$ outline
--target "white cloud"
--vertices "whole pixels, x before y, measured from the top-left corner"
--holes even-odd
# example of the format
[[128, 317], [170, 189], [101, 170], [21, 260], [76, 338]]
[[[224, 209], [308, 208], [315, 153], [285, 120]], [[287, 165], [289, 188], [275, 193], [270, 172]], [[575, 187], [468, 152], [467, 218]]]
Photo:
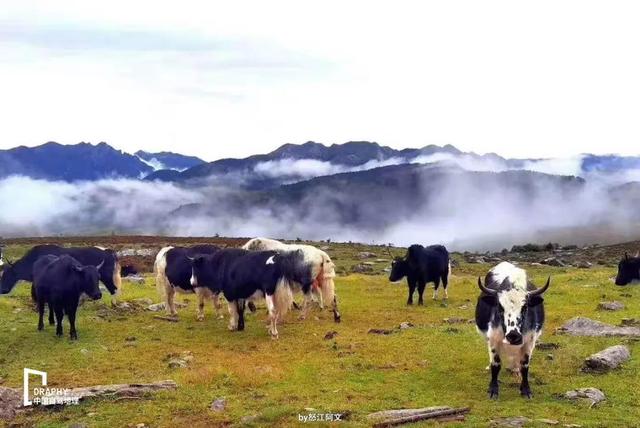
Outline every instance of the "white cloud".
[[339, 165], [335, 165], [330, 162], [321, 161], [313, 159], [279, 159], [269, 161], [259, 162], [254, 168], [255, 173], [269, 177], [293, 176], [303, 178], [310, 178], [320, 176], [335, 174], [344, 171], [343, 167]]

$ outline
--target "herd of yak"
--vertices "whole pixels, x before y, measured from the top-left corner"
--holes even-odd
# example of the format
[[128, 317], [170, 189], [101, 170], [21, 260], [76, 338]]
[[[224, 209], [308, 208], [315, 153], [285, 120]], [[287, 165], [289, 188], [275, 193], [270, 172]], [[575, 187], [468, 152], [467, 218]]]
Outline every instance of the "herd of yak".
[[[217, 313], [219, 309], [218, 296], [223, 294], [228, 304], [230, 330], [243, 330], [245, 306], [255, 312], [254, 300], [265, 299], [269, 318], [269, 332], [274, 339], [278, 337], [277, 325], [292, 306], [297, 306], [293, 299], [293, 292], [301, 292], [303, 297], [301, 318], [305, 318], [313, 300], [323, 309], [326, 303], [332, 308], [335, 323], [341, 320], [334, 283], [335, 266], [327, 253], [311, 245], [286, 244], [272, 239], [254, 237], [241, 248], [221, 248], [211, 245], [199, 245], [191, 247], [164, 247], [157, 254], [154, 267], [156, 285], [164, 300], [166, 310], [173, 316], [177, 315], [174, 300], [175, 293], [194, 293], [198, 296], [197, 318], [203, 320], [205, 300], [212, 299]], [[65, 314], [69, 319], [71, 340], [77, 339], [75, 320], [81, 294], [95, 300], [102, 297], [99, 280], [114, 297], [121, 287], [121, 268], [114, 250], [97, 247], [70, 248], [53, 245], [37, 245], [30, 250], [20, 259], [12, 263], [4, 258], [0, 249], [0, 294], [8, 294], [19, 280], [32, 282], [31, 293], [39, 314], [38, 330], [43, 330], [45, 306], [49, 308], [49, 325], [56, 324], [56, 335], [63, 336], [62, 320]], [[479, 295], [475, 315], [477, 329], [484, 337], [488, 346], [491, 376], [489, 398], [498, 398], [498, 376], [503, 362], [521, 375], [520, 391], [523, 397], [532, 397], [528, 379], [529, 362], [544, 324], [544, 308], [543, 295], [550, 285], [550, 278], [539, 289], [528, 279], [526, 271], [508, 262], [501, 262], [486, 273], [484, 283], [478, 278]], [[446, 299], [451, 266], [447, 249], [441, 245], [422, 246], [417, 244], [409, 247], [405, 256], [395, 258], [392, 262], [389, 280], [395, 282], [406, 277], [409, 288], [408, 304], [412, 304], [414, 292], [418, 290], [418, 304], [423, 304], [423, 293], [427, 283], [434, 282], [434, 300], [442, 283]], [[615, 284], [624, 285], [640, 280], [640, 256], [630, 257], [626, 254], [619, 264]]]

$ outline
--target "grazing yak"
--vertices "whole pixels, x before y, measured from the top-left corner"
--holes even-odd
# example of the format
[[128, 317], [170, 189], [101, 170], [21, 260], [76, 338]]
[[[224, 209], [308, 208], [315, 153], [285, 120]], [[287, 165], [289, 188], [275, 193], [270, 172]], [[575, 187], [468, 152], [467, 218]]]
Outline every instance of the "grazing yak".
[[418, 244], [414, 244], [409, 247], [404, 258], [400, 257], [396, 257], [392, 262], [391, 271], [389, 277], [390, 282], [395, 282], [399, 281], [406, 276], [409, 290], [407, 305], [412, 305], [414, 291], [418, 288], [418, 304], [423, 306], [423, 293], [428, 282], [434, 282], [434, 291], [433, 300], [437, 298], [439, 285], [441, 280], [444, 288], [445, 299], [448, 299], [448, 279], [451, 269], [449, 258], [449, 254], [446, 248], [441, 245], [433, 245], [425, 247]]
[[177, 316], [174, 299], [176, 291], [180, 293], [196, 293], [198, 299], [197, 316], [197, 320], [201, 321], [204, 320], [204, 309], [205, 299], [212, 299], [217, 314], [219, 315], [219, 307], [218, 296], [211, 293], [208, 289], [203, 287], [194, 289], [190, 283], [190, 279], [192, 275], [192, 267], [190, 259], [203, 254], [213, 254], [220, 250], [219, 247], [211, 245], [198, 245], [190, 247], [174, 247], [170, 246], [162, 248], [157, 255], [154, 264], [154, 272], [156, 276], [156, 285], [158, 292], [165, 301], [165, 309], [172, 316]]
[[498, 378], [502, 360], [506, 359], [512, 370], [519, 370], [522, 378], [520, 388], [522, 397], [531, 398], [531, 392], [528, 380], [529, 363], [538, 338], [542, 332], [545, 314], [542, 295], [549, 288], [550, 277], [544, 287], [538, 289], [528, 280], [526, 271], [506, 262], [502, 262], [490, 270], [485, 278], [485, 286], [478, 277], [478, 285], [482, 293], [478, 298], [475, 317], [478, 331], [485, 337], [488, 345], [491, 374], [491, 379], [488, 392], [490, 398], [497, 398], [499, 393]]
[[98, 300], [102, 297], [98, 284], [100, 276], [99, 272], [103, 264], [84, 266], [72, 257], [68, 255], [55, 256], [50, 254], [40, 257], [33, 265], [33, 288], [39, 315], [38, 330], [42, 330], [44, 326], [43, 320], [45, 303], [49, 305], [49, 323], [53, 324], [52, 311], [55, 315], [57, 324], [56, 331], [57, 336], [63, 336], [62, 320], [66, 314], [70, 325], [70, 338], [75, 341], [78, 337], [75, 324], [76, 314], [81, 293], [86, 293], [91, 299]]
[[300, 251], [304, 256], [301, 266], [304, 270], [308, 270], [311, 275], [305, 275], [305, 280], [310, 277], [310, 282], [306, 283], [298, 281], [294, 281], [295, 288], [301, 290], [304, 296], [302, 319], [306, 318], [314, 292], [318, 297], [320, 307], [324, 309], [324, 303], [331, 302], [335, 322], [340, 322], [341, 316], [338, 310], [337, 297], [335, 293], [335, 286], [334, 281], [335, 275], [335, 266], [331, 259], [327, 253], [311, 245], [293, 244], [286, 244], [276, 240], [267, 238], [253, 238], [243, 245], [243, 249], [251, 251], [276, 251], [284, 253], [289, 252]]
[[4, 269], [0, 282], [0, 294], [8, 294], [19, 280], [33, 282], [33, 268], [35, 263], [40, 257], [48, 255], [58, 256], [67, 255], [72, 257], [84, 266], [96, 266], [100, 265], [99, 274], [99, 278], [112, 296], [112, 302], [115, 302], [115, 296], [121, 287], [120, 265], [116, 253], [112, 250], [96, 247], [62, 247], [55, 245], [37, 245], [32, 248], [20, 259], [12, 263], [7, 260], [8, 267]]
[[[245, 303], [258, 299], [265, 298], [269, 315], [269, 332], [274, 339], [278, 337], [277, 324], [287, 313], [293, 302], [292, 281], [308, 283], [311, 279], [309, 273], [299, 269], [304, 260], [302, 251], [287, 252], [265, 251], [249, 251], [242, 249], [223, 249], [211, 255], [198, 255], [192, 261], [192, 270], [191, 283], [196, 289], [206, 288], [216, 295], [222, 292], [227, 300], [230, 317], [229, 330], [244, 331], [244, 317]], [[310, 278], [302, 278], [305, 274]]]
[[126, 264], [121, 267], [120, 273], [121, 277], [125, 277], [129, 276], [138, 275], [138, 270], [134, 265], [130, 264]]
[[640, 258], [638, 252], [634, 257], [630, 257], [626, 252], [624, 257], [619, 263], [618, 268], [618, 272], [615, 280], [615, 284], [621, 286], [627, 285], [632, 283], [636, 283], [640, 282]]

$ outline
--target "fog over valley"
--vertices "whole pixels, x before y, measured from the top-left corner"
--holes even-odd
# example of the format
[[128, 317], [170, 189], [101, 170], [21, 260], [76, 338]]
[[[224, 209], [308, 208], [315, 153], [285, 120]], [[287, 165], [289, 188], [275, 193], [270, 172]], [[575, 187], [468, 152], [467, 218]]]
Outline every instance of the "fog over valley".
[[294, 152], [304, 145], [286, 148], [294, 153], [261, 155], [243, 160], [224, 160], [208, 163], [190, 160], [194, 167], [174, 169], [182, 177], [163, 180], [150, 175], [147, 179], [115, 177], [90, 180], [65, 180], [30, 177], [26, 174], [12, 174], [0, 179], [0, 193], [4, 200], [0, 212], [0, 237], [124, 233], [199, 236], [262, 236], [407, 245], [414, 242], [430, 243], [439, 242], [458, 250], [494, 250], [524, 242], [599, 243], [636, 238], [640, 215], [636, 207], [640, 198], [640, 169], [633, 158], [578, 156], [563, 159], [523, 160], [505, 159], [497, 155], [480, 155], [442, 148], [426, 153], [389, 153], [385, 156], [354, 153], [329, 159], [326, 150], [313, 146], [310, 154]]

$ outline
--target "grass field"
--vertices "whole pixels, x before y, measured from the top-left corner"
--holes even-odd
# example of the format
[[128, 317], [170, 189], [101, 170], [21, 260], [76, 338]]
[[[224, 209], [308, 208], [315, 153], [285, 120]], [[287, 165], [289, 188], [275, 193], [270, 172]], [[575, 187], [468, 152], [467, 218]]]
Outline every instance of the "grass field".
[[[385, 262], [376, 262], [375, 275], [344, 274], [336, 280], [343, 322], [335, 325], [330, 312], [315, 310], [309, 320], [298, 321], [294, 310], [280, 328], [280, 340], [272, 340], [267, 333], [263, 305], [257, 313], [249, 315], [245, 332], [227, 332], [226, 320], [217, 319], [208, 305], [204, 323], [195, 321], [195, 297], [188, 297], [188, 307], [181, 309], [178, 324], [154, 319], [154, 312], [111, 309], [106, 295], [101, 302], [87, 302], [79, 309], [78, 342], [69, 341], [66, 320], [64, 338], [58, 339], [52, 326], [38, 333], [36, 313], [32, 312], [28, 285], [21, 282], [10, 296], [0, 296], [0, 376], [4, 386], [21, 387], [24, 366], [49, 372], [49, 386], [68, 387], [114, 383], [145, 382], [174, 379], [179, 389], [135, 400], [98, 399], [58, 410], [39, 409], [19, 416], [10, 423], [20, 426], [66, 427], [73, 423], [83, 423], [90, 427], [127, 427], [142, 423], [155, 427], [256, 426], [297, 426], [299, 413], [343, 413], [343, 426], [368, 426], [366, 415], [377, 410], [445, 405], [472, 408], [465, 423], [451, 423], [447, 426], [486, 426], [492, 418], [512, 416], [556, 419], [562, 424], [578, 424], [584, 427], [631, 427], [640, 425], [640, 344], [622, 338], [580, 338], [554, 334], [555, 329], [574, 316], [584, 316], [614, 324], [640, 315], [640, 287], [615, 287], [610, 280], [616, 269], [602, 266], [590, 269], [526, 267], [535, 283], [542, 284], [547, 275], [553, 276], [550, 290], [544, 295], [548, 320], [541, 341], [559, 344], [557, 351], [537, 350], [533, 357], [530, 376], [534, 398], [529, 401], [520, 398], [517, 380], [503, 370], [501, 374], [501, 395], [498, 401], [488, 401], [486, 391], [489, 379], [486, 345], [471, 323], [446, 324], [445, 318], [473, 319], [477, 294], [476, 279], [491, 266], [461, 263], [452, 273], [448, 302], [431, 300], [431, 288], [425, 292], [425, 306], [406, 306], [407, 286], [390, 284], [380, 272]], [[618, 343], [629, 344], [633, 358], [620, 369], [605, 375], [584, 374], [580, 370], [584, 357]], [[591, 386], [601, 389], [608, 399], [595, 408], [555, 398], [567, 390]], [[356, 262], [357, 251], [375, 251], [382, 259], [386, 255], [374, 247], [330, 244], [330, 252], [342, 273]], [[149, 274], [144, 285], [125, 283], [122, 302], [146, 297], [158, 301], [153, 279]], [[187, 368], [169, 369], [166, 355], [190, 351], [195, 358]], [[619, 312], [597, 311], [598, 301], [619, 300], [627, 307]], [[393, 329], [406, 320], [415, 326], [389, 335], [368, 334], [370, 328]], [[209, 409], [213, 399], [226, 398], [226, 408], [220, 412]], [[19, 256], [27, 246], [16, 245], [8, 247], [9, 256]], [[334, 339], [324, 340], [326, 332], [337, 331]]]

